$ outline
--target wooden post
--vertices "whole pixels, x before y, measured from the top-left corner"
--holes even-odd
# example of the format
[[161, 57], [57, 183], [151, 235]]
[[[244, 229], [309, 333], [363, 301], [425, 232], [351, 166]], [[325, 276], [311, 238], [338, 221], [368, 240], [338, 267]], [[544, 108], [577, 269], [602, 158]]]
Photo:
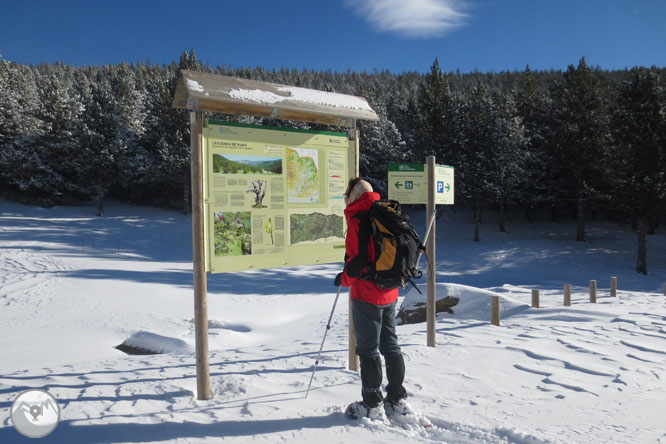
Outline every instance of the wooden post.
[[491, 295], [491, 321], [492, 325], [499, 326], [500, 326], [500, 300], [499, 296], [495, 295]]
[[203, 157], [203, 140], [202, 136], [203, 126], [203, 111], [192, 111], [190, 115], [191, 143], [191, 173], [192, 195], [193, 266], [195, 326], [196, 363], [197, 373], [197, 396], [199, 400], [206, 400], [210, 398], [210, 385], [208, 339], [207, 296], [207, 279], [205, 267], [204, 224]]
[[[352, 314], [352, 304], [351, 295], [349, 292], [349, 317], [348, 362], [348, 369], [352, 371], [358, 371], [360, 366], [358, 355], [356, 353], [356, 347], [355, 332]], [[353, 125], [349, 130], [348, 135], [349, 140], [353, 140], [355, 145], [354, 160], [354, 177], [358, 177], [360, 174], [359, 168], [360, 162], [360, 149], [359, 140], [360, 136], [359, 131], [356, 127], [355, 119]]]
[[349, 130], [349, 139], [354, 140], [355, 144], [354, 161], [354, 177], [358, 177], [360, 174], [360, 132], [356, 125], [356, 119], [353, 119], [353, 123], [351, 128]]
[[589, 284], [589, 291], [590, 301], [591, 303], [595, 303], [597, 302], [596, 297], [596, 280], [591, 280]]
[[[436, 339], [435, 335], [436, 325], [436, 279], [435, 275], [436, 269], [436, 241], [436, 230], [435, 223], [433, 223], [427, 243], [426, 249], [429, 260], [427, 264], [427, 304], [426, 308], [427, 332], [427, 346], [432, 347], [436, 347]], [[430, 219], [435, 217], [435, 156], [427, 156], [427, 205], [426, 212], [428, 216], [427, 227], [430, 222]]]
[[539, 301], [539, 290], [537, 289], [532, 289], [531, 295], [532, 305], [533, 308], [540, 308]]
[[564, 284], [564, 306], [571, 306], [571, 284]]
[[617, 277], [611, 277], [610, 284], [610, 296], [613, 297], [617, 297]]
[[664, 283], [663, 286], [663, 291], [665, 297], [666, 295], [666, 283]]

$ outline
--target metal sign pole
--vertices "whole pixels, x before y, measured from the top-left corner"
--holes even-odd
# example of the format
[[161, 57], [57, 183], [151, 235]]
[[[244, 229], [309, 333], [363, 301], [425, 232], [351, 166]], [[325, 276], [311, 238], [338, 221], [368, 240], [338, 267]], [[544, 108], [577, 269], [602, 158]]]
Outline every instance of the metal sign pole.
[[[423, 240], [427, 245], [427, 240], [429, 239], [429, 235], [433, 225], [434, 225], [436, 213], [436, 209], [431, 212], [430, 218], [428, 223], [427, 221], [427, 229]], [[423, 254], [423, 250], [421, 250], [417, 256], [416, 267], [417, 271], [420, 267], [420, 261]]]
[[434, 222], [435, 214], [435, 156], [427, 156], [427, 206], [426, 210], [428, 217], [428, 226], [431, 226], [428, 238], [426, 244], [426, 249], [428, 253], [427, 272], [427, 304], [426, 308], [427, 332], [427, 346], [432, 347], [436, 346], [435, 334], [436, 322], [436, 288], [435, 268], [436, 256], [435, 237], [436, 227]]

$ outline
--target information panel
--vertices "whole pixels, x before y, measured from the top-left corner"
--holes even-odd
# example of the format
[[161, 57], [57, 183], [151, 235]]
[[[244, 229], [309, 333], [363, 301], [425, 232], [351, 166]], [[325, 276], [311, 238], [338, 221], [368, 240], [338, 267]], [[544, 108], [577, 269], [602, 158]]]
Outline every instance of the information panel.
[[353, 168], [355, 143], [343, 133], [319, 132], [216, 122], [209, 121], [204, 131], [206, 225], [207, 271], [216, 273], [344, 261], [344, 234], [346, 230], [343, 194]]

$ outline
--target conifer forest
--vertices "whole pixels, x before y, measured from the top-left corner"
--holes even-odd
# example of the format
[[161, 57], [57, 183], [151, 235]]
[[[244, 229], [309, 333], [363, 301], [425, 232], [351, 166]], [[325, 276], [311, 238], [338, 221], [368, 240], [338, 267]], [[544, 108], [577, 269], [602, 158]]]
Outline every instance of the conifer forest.
[[[666, 218], [666, 68], [636, 67], [613, 72], [589, 65], [583, 57], [563, 71], [534, 71], [527, 67], [522, 71], [483, 73], [444, 72], [436, 59], [428, 73], [407, 72], [321, 72], [305, 69], [212, 67], [198, 61], [193, 50], [184, 52], [178, 61], [165, 66], [147, 63], [75, 67], [63, 64], [24, 65], [0, 59], [0, 196], [30, 204], [50, 206], [97, 199], [99, 215], [103, 215], [106, 196], [137, 204], [176, 207], [190, 211], [190, 149], [188, 112], [171, 108], [179, 68], [365, 97], [381, 119], [376, 122], [360, 121], [361, 175], [386, 197], [388, 162], [425, 163], [426, 156], [435, 155], [437, 163], [455, 167], [456, 206], [474, 210], [469, 232], [479, 241], [479, 223], [497, 223], [499, 231], [506, 231], [509, 216], [553, 220], [576, 219], [575, 241], [586, 241], [585, 221], [598, 217], [633, 226], [637, 233], [637, 272], [647, 274], [646, 251], [649, 234], [663, 226]], [[329, 131], [344, 131], [337, 127], [210, 113], [205, 116], [213, 120]]]

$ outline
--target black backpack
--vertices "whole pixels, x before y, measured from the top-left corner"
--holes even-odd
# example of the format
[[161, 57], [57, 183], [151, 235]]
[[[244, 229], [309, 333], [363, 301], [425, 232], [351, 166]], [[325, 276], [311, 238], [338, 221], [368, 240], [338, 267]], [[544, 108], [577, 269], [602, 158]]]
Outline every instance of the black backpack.
[[367, 258], [368, 236], [371, 236], [375, 252], [375, 261], [366, 263], [368, 274], [360, 277], [370, 280], [383, 289], [407, 288], [408, 282], [421, 293], [414, 283], [412, 279], [422, 277], [422, 272], [417, 269], [417, 260], [420, 252], [425, 251], [424, 245], [420, 242], [419, 237], [411, 224], [407, 215], [403, 213], [399, 203], [393, 200], [378, 200], [373, 202], [369, 210], [353, 216], [360, 219], [359, 232], [359, 256]]

